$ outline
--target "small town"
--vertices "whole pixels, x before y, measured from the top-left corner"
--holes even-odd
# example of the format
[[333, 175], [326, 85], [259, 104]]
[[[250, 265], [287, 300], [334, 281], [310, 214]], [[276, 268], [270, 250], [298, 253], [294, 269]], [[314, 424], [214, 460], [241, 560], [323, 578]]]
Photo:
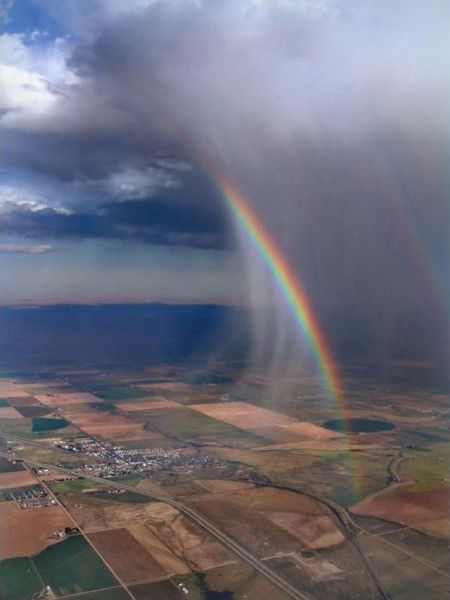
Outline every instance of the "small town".
[[114, 477], [136, 473], [153, 473], [171, 468], [175, 468], [190, 471], [203, 468], [224, 466], [225, 462], [215, 457], [195, 457], [183, 455], [180, 450], [156, 447], [137, 449], [127, 449], [110, 443], [87, 439], [82, 441], [78, 440], [66, 441], [58, 440], [53, 443], [55, 447], [61, 450], [83, 454], [94, 460], [84, 465], [84, 469], [88, 474], [100, 477]]

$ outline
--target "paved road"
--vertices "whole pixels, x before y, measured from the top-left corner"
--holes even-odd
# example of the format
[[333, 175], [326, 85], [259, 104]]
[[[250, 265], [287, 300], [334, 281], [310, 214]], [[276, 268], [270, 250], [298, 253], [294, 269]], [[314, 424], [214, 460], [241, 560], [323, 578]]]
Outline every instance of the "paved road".
[[[314, 600], [311, 596], [299, 591], [270, 567], [256, 557], [249, 551], [227, 535], [202, 515], [193, 509], [178, 501], [169, 495], [159, 494], [145, 490], [135, 488], [125, 484], [87, 474], [73, 469], [68, 469], [56, 465], [40, 462], [34, 462], [28, 459], [23, 459], [25, 463], [33, 467], [50, 469], [59, 472], [72, 476], [78, 476], [91, 481], [119, 489], [122, 489], [145, 496], [157, 501], [164, 502], [172, 506], [190, 518], [206, 530], [234, 553], [249, 564], [256, 570], [262, 574], [278, 587], [291, 597], [297, 600]], [[29, 440], [24, 440], [14, 436], [5, 435], [4, 437], [27, 443]], [[11, 455], [0, 453], [11, 459]]]

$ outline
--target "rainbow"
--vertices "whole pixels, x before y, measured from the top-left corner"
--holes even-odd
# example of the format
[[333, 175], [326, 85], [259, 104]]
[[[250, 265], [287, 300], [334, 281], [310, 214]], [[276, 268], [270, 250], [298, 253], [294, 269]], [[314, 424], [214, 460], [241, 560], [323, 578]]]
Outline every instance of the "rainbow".
[[300, 281], [293, 271], [287, 260], [270, 234], [245, 197], [230, 180], [215, 171], [215, 180], [224, 199], [238, 222], [259, 252], [278, 285], [292, 312], [296, 322], [306, 339], [315, 358], [328, 394], [343, 411], [344, 394], [342, 385], [332, 355]]

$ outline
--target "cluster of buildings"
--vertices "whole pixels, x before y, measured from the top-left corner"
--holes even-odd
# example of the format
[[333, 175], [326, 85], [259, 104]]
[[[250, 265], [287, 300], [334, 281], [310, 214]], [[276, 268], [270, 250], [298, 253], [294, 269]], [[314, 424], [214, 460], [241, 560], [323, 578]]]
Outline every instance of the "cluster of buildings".
[[84, 440], [62, 441], [54, 441], [55, 447], [66, 451], [84, 454], [90, 459], [84, 466], [85, 471], [90, 474], [101, 477], [114, 477], [136, 473], [153, 473], [171, 468], [177, 468], [185, 470], [192, 470], [219, 465], [223, 463], [221, 459], [213, 457], [199, 457], [185, 456], [177, 449], [156, 447], [137, 449], [127, 449], [108, 442], [102, 442], [90, 439]]
[[19, 508], [24, 510], [29, 509], [41, 508], [54, 505], [57, 503], [53, 498], [49, 496], [43, 488], [39, 486], [35, 486], [31, 488], [22, 489], [15, 491], [12, 490], [7, 493], [7, 499], [16, 503]]

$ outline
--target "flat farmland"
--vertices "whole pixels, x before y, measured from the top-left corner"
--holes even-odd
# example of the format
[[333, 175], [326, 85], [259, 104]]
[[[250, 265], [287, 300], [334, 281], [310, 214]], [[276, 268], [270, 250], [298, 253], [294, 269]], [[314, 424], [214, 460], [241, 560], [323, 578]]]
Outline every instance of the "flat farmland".
[[0, 418], [7, 419], [14, 419], [21, 418], [23, 415], [14, 408], [15, 407], [10, 406], [6, 406], [4, 407], [0, 407]]
[[33, 557], [32, 561], [42, 580], [49, 585], [57, 596], [61, 596], [73, 593], [94, 590], [118, 585], [117, 581], [106, 567], [103, 562], [93, 550], [82, 536], [76, 535], [49, 547], [38, 555]]
[[41, 394], [36, 394], [35, 397], [42, 403], [50, 407], [61, 407], [66, 405], [91, 403], [101, 401], [98, 397], [90, 393], [80, 392], [61, 393], [51, 392]]
[[239, 542], [257, 556], [262, 558], [278, 554], [291, 553], [299, 550], [304, 546], [298, 539], [266, 518], [262, 514], [246, 509], [231, 502], [227, 502], [220, 497], [206, 500], [190, 500], [189, 504], [216, 524], [220, 529]]
[[23, 471], [25, 470], [25, 466], [23, 464], [19, 463], [15, 463], [1, 456], [0, 457], [0, 473]]
[[23, 396], [21, 397], [17, 397], [9, 399], [8, 400], [8, 404], [16, 408], [20, 407], [35, 406], [41, 406], [41, 405], [34, 396]]
[[23, 487], [36, 484], [38, 480], [27, 470], [17, 470], [19, 471], [0, 472], [0, 490], [11, 488]]
[[[261, 555], [266, 556], [278, 552], [291, 552], [303, 548], [315, 549], [324, 548], [340, 544], [344, 541], [344, 536], [335, 522], [316, 501], [306, 496], [293, 492], [267, 487], [234, 490], [210, 495], [194, 501], [199, 510], [209, 516], [219, 525], [225, 528], [245, 545]], [[264, 548], [260, 548], [260, 540], [264, 540]], [[235, 525], [236, 520], [240, 522], [239, 526]]]
[[419, 549], [409, 547], [405, 553], [393, 546], [385, 543], [375, 535], [361, 534], [358, 538], [359, 543], [368, 559], [377, 573], [390, 598], [397, 600], [417, 600], [434, 599], [438, 600], [448, 598], [448, 593], [450, 588], [448, 571], [439, 572], [425, 564], [419, 555], [417, 559], [413, 556]]
[[115, 402], [116, 407], [122, 410], [127, 412], [140, 411], [147, 411], [160, 409], [173, 408], [178, 408], [182, 406], [180, 404], [172, 400], [160, 397], [152, 397], [145, 400], [132, 401], [122, 402]]
[[149, 429], [170, 435], [186, 441], [191, 440], [224, 444], [239, 447], [248, 447], [267, 444], [267, 439], [262, 438], [248, 431], [243, 430], [227, 423], [186, 407], [170, 408], [157, 410], [149, 418], [142, 412], [142, 419], [147, 418]]
[[145, 522], [136, 522], [128, 526], [128, 529], [133, 536], [157, 561], [164, 569], [168, 576], [171, 577], [177, 574], [185, 574], [190, 572], [190, 567], [179, 557], [172, 552], [167, 546], [165, 542], [156, 536]]
[[26, 392], [24, 393], [23, 389], [19, 386], [13, 383], [4, 380], [0, 380], [0, 398], [11, 398], [23, 396], [27, 395]]
[[404, 485], [400, 485], [370, 496], [352, 507], [351, 511], [356, 514], [371, 516], [426, 530], [432, 533], [444, 535], [450, 533], [450, 526], [442, 527], [449, 520], [448, 511], [450, 504], [450, 488], [444, 488], [427, 491], [416, 491]]
[[20, 509], [14, 501], [0, 503], [0, 538], [2, 542], [0, 546], [0, 560], [36, 554], [55, 542], [51, 537], [54, 531], [73, 524], [64, 511], [58, 505], [32, 509]]
[[244, 402], [237, 402], [194, 404], [190, 406], [191, 410], [197, 411], [212, 418], [218, 419], [236, 427], [250, 431], [254, 431], [259, 435], [278, 442], [289, 442], [298, 439], [329, 439], [340, 435], [327, 429], [308, 422], [302, 422], [281, 413], [263, 408]]
[[89, 405], [73, 405], [67, 406], [63, 411], [64, 416], [76, 426], [90, 435], [112, 441], [121, 440], [140, 440], [148, 437], [144, 428], [144, 423], [125, 415], [96, 410]]
[[34, 594], [42, 590], [43, 586], [38, 574], [35, 569], [32, 562], [29, 558], [24, 557], [0, 561], [0, 598], [3, 600], [30, 600]]
[[118, 528], [89, 534], [89, 538], [96, 549], [122, 580], [126, 583], [150, 582], [162, 580], [168, 577], [165, 570], [153, 557], [137, 539], [125, 528]]

